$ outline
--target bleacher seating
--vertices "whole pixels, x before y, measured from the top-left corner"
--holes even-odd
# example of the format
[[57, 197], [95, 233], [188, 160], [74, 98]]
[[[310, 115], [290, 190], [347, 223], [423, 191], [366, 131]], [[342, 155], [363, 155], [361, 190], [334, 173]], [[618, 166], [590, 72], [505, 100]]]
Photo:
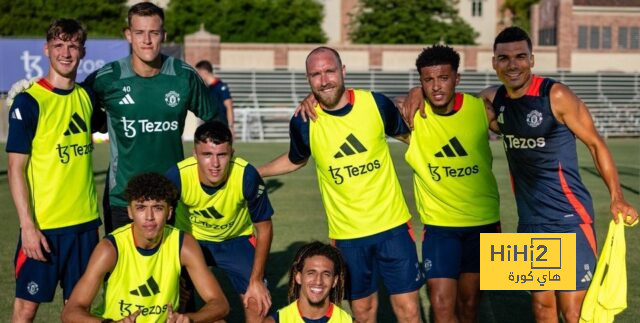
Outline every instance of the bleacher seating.
[[[234, 102], [236, 118], [236, 134], [239, 140], [248, 141], [288, 141], [288, 122], [296, 106], [310, 91], [304, 72], [286, 71], [223, 71], [218, 73], [230, 86]], [[640, 137], [640, 74], [606, 73], [593, 74], [561, 72], [555, 73], [543, 73], [542, 76], [551, 77], [569, 86], [588, 106], [594, 118], [596, 127], [603, 137]], [[346, 87], [363, 88], [383, 93], [392, 98], [405, 95], [408, 89], [419, 85], [419, 77], [415, 71], [401, 72], [389, 72], [374, 71], [370, 72], [348, 72]], [[500, 84], [494, 73], [486, 72], [462, 72], [461, 81], [457, 89], [462, 92], [477, 93], [488, 86]], [[7, 110], [3, 108], [5, 112], [0, 115], [0, 141], [6, 141], [7, 129]], [[0, 106], [4, 105], [4, 94], [0, 94]]]
[[[310, 92], [304, 72], [284, 71], [224, 71], [219, 73], [222, 79], [229, 84], [233, 95], [236, 117], [236, 126], [238, 139], [246, 141], [256, 141], [268, 140], [283, 141], [288, 140], [288, 121], [298, 103]], [[542, 76], [551, 77], [567, 85], [586, 103], [594, 117], [596, 127], [604, 137], [640, 136], [640, 74], [604, 73], [593, 74], [558, 72], [556, 73], [543, 73]], [[392, 98], [405, 95], [408, 89], [419, 85], [419, 76], [415, 71], [407, 72], [390, 72], [373, 71], [369, 72], [348, 72], [346, 87], [369, 89], [383, 93]], [[461, 81], [457, 89], [462, 92], [477, 93], [488, 86], [501, 84], [494, 73], [474, 72], [462, 72]]]

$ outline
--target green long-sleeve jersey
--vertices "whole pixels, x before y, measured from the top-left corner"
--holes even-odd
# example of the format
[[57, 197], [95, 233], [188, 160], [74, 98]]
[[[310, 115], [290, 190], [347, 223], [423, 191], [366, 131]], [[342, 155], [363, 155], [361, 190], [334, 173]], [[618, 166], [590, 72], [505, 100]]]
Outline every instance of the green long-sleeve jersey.
[[183, 131], [187, 110], [191, 111], [197, 116], [206, 121], [213, 119], [220, 110], [218, 104], [211, 99], [206, 87], [193, 68], [181, 60], [162, 55], [163, 64], [160, 73], [151, 77], [138, 76], [131, 65], [131, 56], [107, 64], [87, 77], [84, 83], [94, 91], [100, 105], [107, 112], [107, 125], [110, 141], [109, 197], [111, 205], [122, 206], [128, 205], [123, 195], [128, 180], [138, 174], [145, 172], [157, 172], [161, 174], [184, 158], [181, 136]]

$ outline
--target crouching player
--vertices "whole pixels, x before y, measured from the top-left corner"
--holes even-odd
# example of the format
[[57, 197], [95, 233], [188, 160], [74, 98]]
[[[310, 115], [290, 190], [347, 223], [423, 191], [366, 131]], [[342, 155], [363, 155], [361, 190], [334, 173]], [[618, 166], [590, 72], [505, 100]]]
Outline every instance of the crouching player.
[[196, 238], [202, 249], [208, 265], [218, 267], [228, 275], [236, 292], [241, 295], [246, 309], [249, 299], [253, 298], [259, 305], [258, 314], [245, 310], [245, 322], [261, 322], [271, 305], [271, 297], [264, 281], [265, 264], [272, 240], [272, 221], [273, 209], [268, 198], [264, 183], [255, 168], [242, 158], [233, 156], [232, 135], [228, 127], [219, 120], [202, 124], [196, 130], [194, 136], [194, 156], [186, 159], [167, 171], [167, 177], [177, 186], [179, 193], [179, 200], [176, 213], [176, 227], [192, 234]]
[[298, 251], [289, 272], [288, 298], [292, 303], [279, 310], [271, 316], [265, 319], [265, 323], [289, 322], [340, 323], [349, 323], [353, 321], [349, 314], [335, 304], [341, 303], [344, 294], [345, 272], [345, 266], [339, 250], [332, 246], [316, 241], [303, 246]]
[[[87, 269], [75, 287], [62, 313], [62, 322], [110, 322], [114, 321], [135, 322], [210, 322], [224, 318], [229, 310], [229, 305], [217, 281], [208, 269], [198, 243], [190, 234], [185, 233], [165, 224], [173, 210], [171, 206], [177, 198], [177, 192], [172, 183], [161, 175], [153, 173], [145, 173], [132, 178], [125, 189], [125, 195], [128, 202], [128, 216], [133, 222], [116, 230], [99, 243], [91, 257]], [[199, 294], [206, 303], [198, 312], [183, 314], [172, 311], [178, 308], [179, 300], [179, 282], [181, 266], [185, 267]], [[94, 315], [89, 312], [90, 306], [104, 280], [104, 303], [96, 311]]]

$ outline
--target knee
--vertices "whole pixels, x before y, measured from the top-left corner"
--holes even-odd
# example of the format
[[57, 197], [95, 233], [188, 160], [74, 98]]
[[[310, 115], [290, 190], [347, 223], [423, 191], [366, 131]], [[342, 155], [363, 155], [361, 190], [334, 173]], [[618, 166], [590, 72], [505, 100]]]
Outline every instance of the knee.
[[16, 299], [14, 304], [13, 315], [13, 322], [30, 322], [34, 320], [36, 312], [38, 308], [38, 303], [35, 303]]
[[444, 314], [446, 313], [451, 314], [454, 312], [455, 302], [453, 298], [433, 293], [430, 297], [430, 304], [433, 311], [437, 314], [441, 313]]
[[563, 311], [562, 314], [564, 318], [565, 322], [569, 323], [578, 322], [580, 318], [581, 306], [576, 306], [578, 307], [571, 307]]
[[548, 320], [553, 318], [557, 318], [557, 311], [555, 301], [549, 302], [551, 301], [533, 300], [532, 303], [532, 309], [536, 318], [536, 321], [543, 321]]
[[459, 309], [460, 309], [462, 313], [475, 313], [478, 306], [479, 301], [478, 298], [474, 297], [471, 297], [467, 298], [459, 298], [457, 301], [457, 305]]
[[371, 299], [367, 300], [360, 300], [356, 302], [351, 302], [351, 309], [354, 316], [356, 322], [370, 322], [372, 319], [375, 320], [376, 313], [377, 307], [377, 303], [375, 299]]
[[404, 302], [394, 305], [394, 310], [399, 319], [403, 321], [408, 321], [406, 320], [419, 317], [419, 306], [417, 300], [416, 302], [410, 301], [412, 302]]

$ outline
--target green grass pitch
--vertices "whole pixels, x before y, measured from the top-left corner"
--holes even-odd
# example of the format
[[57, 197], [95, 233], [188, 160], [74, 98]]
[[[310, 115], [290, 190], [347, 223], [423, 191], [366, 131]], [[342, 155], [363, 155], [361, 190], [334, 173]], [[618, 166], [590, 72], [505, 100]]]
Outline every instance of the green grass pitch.
[[[311, 163], [297, 172], [288, 175], [267, 179], [270, 197], [275, 210], [273, 246], [267, 266], [267, 273], [275, 309], [286, 304], [287, 269], [295, 252], [300, 245], [314, 239], [327, 242], [327, 230], [325, 216], [321, 203], [314, 168]], [[19, 233], [17, 216], [10, 196], [6, 174], [0, 177], [0, 217], [3, 223], [0, 227], [0, 236], [4, 237], [0, 245], [0, 322], [6, 322], [10, 320], [15, 289], [13, 259]], [[483, 295], [480, 307], [480, 322], [532, 322], [529, 293], [522, 291], [487, 291]], [[640, 187], [640, 139], [607, 140], [620, 171], [620, 178], [625, 196], [635, 207], [640, 207], [638, 191]], [[595, 171], [591, 157], [584, 145], [578, 144], [582, 178], [593, 196], [596, 213], [596, 230], [600, 249], [605, 238], [609, 220], [609, 197], [607, 189]], [[640, 311], [640, 276], [637, 271], [640, 266], [640, 232], [640, 226], [626, 229], [628, 282], [628, 309], [617, 317], [617, 322], [636, 322]], [[501, 197], [501, 219], [503, 232], [515, 232], [517, 220], [514, 198], [510, 188], [506, 159], [500, 141], [493, 141], [491, 145], [494, 155], [494, 173], [498, 181]], [[235, 147], [237, 155], [245, 158], [257, 166], [269, 161], [288, 149], [288, 143], [237, 143]], [[415, 212], [411, 175], [411, 171], [403, 159], [406, 146], [394, 142], [390, 145], [396, 168], [408, 204], [412, 212], [415, 232], [420, 233], [421, 226]], [[96, 147], [94, 158], [99, 199], [104, 186], [104, 174], [100, 172], [105, 170], [107, 165], [108, 146], [103, 144]], [[42, 304], [37, 315], [37, 322], [57, 322], [62, 304], [60, 291], [52, 304]], [[228, 282], [222, 277], [223, 286], [233, 308], [228, 322], [241, 322], [242, 310], [237, 296], [233, 295]], [[388, 301], [384, 295], [380, 299], [379, 322], [393, 322], [394, 318]], [[423, 317], [428, 322], [432, 322], [425, 287], [420, 290]], [[6, 169], [6, 154], [0, 154], [1, 169]], [[185, 150], [190, 154], [191, 144], [186, 144]]]

